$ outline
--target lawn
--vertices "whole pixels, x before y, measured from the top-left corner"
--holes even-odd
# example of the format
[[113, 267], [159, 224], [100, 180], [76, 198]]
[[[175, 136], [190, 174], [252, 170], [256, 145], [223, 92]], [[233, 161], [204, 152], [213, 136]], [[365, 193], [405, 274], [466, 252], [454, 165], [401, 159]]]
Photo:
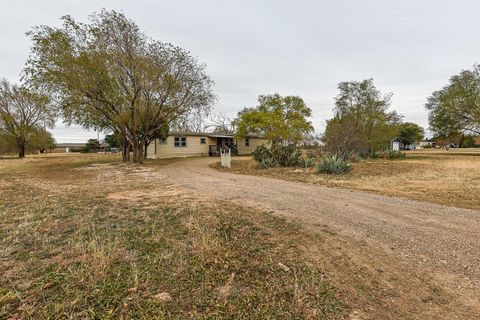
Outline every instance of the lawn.
[[232, 161], [232, 169], [222, 169], [218, 163], [213, 166], [218, 169], [238, 173], [273, 177], [287, 180], [296, 181], [371, 192], [393, 196], [398, 196], [418, 200], [465, 208], [480, 208], [480, 149], [455, 149], [445, 150], [428, 149], [408, 152], [406, 159], [392, 160], [363, 160], [352, 164], [352, 171], [347, 174], [334, 176], [325, 174], [317, 174], [314, 168], [280, 168], [260, 169], [253, 160], [247, 158]]
[[[334, 290], [324, 279], [323, 270], [298, 254], [298, 244], [305, 235], [293, 224], [267, 214], [233, 206], [222, 207], [186, 194], [156, 179], [149, 168], [122, 164], [116, 157], [81, 155], [75, 157], [63, 155], [0, 161], [0, 318], [56, 319], [61, 318], [103, 319], [116, 318], [242, 318], [247, 319], [336, 317], [345, 312]], [[322, 239], [313, 235], [309, 241], [319, 243]], [[149, 167], [161, 166], [161, 161]]]

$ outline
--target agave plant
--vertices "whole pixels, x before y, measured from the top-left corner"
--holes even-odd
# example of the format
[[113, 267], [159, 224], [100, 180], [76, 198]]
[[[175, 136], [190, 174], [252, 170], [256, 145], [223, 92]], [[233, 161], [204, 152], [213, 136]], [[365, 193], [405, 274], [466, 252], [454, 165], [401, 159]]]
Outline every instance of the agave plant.
[[314, 166], [315, 162], [315, 159], [312, 157], [306, 157], [302, 158], [301, 162], [304, 166], [305, 168], [309, 168]]
[[342, 157], [335, 154], [332, 155], [324, 156], [318, 164], [317, 166], [317, 170], [319, 173], [336, 174], [340, 174], [345, 173], [351, 170], [351, 165]]

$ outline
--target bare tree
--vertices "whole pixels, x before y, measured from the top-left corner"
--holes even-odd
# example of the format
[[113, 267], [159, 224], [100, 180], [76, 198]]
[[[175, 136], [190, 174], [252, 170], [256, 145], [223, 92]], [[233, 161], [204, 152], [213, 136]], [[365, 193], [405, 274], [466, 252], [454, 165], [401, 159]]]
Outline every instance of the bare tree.
[[18, 156], [21, 158], [25, 156], [25, 151], [28, 141], [40, 127], [53, 127], [55, 119], [55, 112], [52, 107], [48, 98], [44, 95], [33, 93], [24, 87], [10, 84], [7, 80], [3, 79], [0, 83], [0, 128], [15, 140], [18, 152]]
[[208, 118], [209, 124], [204, 127], [208, 130], [211, 130], [216, 133], [233, 134], [235, 134], [236, 130], [234, 120], [226, 116], [222, 113], [218, 113], [209, 119]]

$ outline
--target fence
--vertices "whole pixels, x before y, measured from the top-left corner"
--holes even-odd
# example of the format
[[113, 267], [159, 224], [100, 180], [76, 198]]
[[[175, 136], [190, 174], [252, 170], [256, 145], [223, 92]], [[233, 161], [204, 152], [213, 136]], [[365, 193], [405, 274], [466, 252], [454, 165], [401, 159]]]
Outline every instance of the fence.
[[232, 168], [231, 167], [231, 149], [229, 148], [227, 152], [227, 149], [222, 148], [220, 151], [221, 159], [221, 163], [222, 167]]

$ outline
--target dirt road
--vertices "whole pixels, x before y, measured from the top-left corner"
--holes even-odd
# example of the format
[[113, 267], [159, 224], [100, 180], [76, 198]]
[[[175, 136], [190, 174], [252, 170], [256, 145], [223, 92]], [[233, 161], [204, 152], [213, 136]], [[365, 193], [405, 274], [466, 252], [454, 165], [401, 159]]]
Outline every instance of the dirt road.
[[296, 220], [312, 228], [327, 226], [339, 234], [349, 239], [352, 245], [363, 243], [378, 251], [378, 255], [397, 261], [429, 275], [457, 293], [464, 295], [469, 305], [478, 305], [477, 297], [480, 291], [480, 211], [455, 208], [368, 193], [261, 177], [224, 173], [210, 168], [209, 164], [219, 159], [203, 158], [175, 162], [163, 168], [162, 172], [171, 183], [186, 187], [206, 197], [229, 200], [245, 205], [267, 209]]

